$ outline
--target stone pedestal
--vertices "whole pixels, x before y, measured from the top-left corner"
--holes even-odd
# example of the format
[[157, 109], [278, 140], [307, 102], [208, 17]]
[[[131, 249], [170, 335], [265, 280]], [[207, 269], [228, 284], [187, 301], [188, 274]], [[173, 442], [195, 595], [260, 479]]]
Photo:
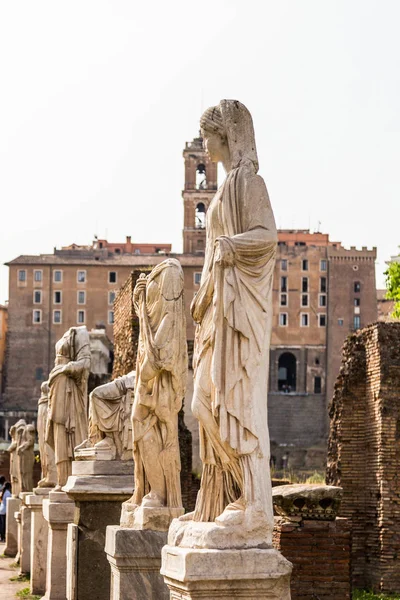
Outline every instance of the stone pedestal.
[[107, 557], [104, 550], [107, 525], [119, 525], [122, 503], [131, 497], [134, 488], [133, 461], [97, 461], [76, 461], [72, 463], [72, 473], [63, 489], [67, 492], [68, 496], [74, 500], [76, 506], [74, 523], [68, 526], [68, 538], [67, 551], [68, 555], [67, 578], [67, 600], [109, 600], [111, 575]]
[[160, 572], [162, 547], [167, 543], [167, 531], [136, 530], [111, 525], [107, 530], [105, 551], [111, 567], [111, 587], [109, 591], [110, 600], [160, 600], [169, 600], [169, 592]]
[[16, 522], [17, 526], [17, 553], [15, 559], [15, 563], [19, 565], [20, 564], [20, 560], [22, 543], [22, 535], [21, 518], [21, 514], [20, 510], [19, 510], [14, 513], [14, 518]]
[[4, 552], [5, 555], [11, 557], [16, 557], [18, 550], [18, 524], [15, 518], [15, 513], [19, 511], [20, 504], [21, 502], [19, 498], [11, 497], [7, 499], [6, 527], [6, 546]]
[[199, 598], [206, 600], [244, 598], [251, 600], [261, 599], [276, 600], [290, 600], [290, 577], [292, 566], [276, 549], [223, 550], [182, 548], [173, 546], [164, 546], [162, 553], [162, 563], [161, 572], [170, 591], [170, 600], [190, 600]]
[[28, 495], [25, 500], [25, 504], [31, 510], [31, 543], [30, 566], [30, 588], [31, 594], [38, 595], [45, 594], [46, 586], [47, 549], [48, 543], [48, 524], [43, 515], [43, 500], [47, 498], [52, 488], [35, 488], [32, 495]]
[[48, 535], [47, 560], [46, 587], [46, 592], [43, 600], [66, 600], [66, 553], [67, 531], [68, 524], [73, 522], [75, 506], [74, 502], [63, 492], [50, 492], [49, 498], [43, 500], [43, 515], [49, 526]]
[[20, 494], [21, 501], [20, 512], [20, 543], [19, 554], [20, 574], [30, 574], [31, 541], [31, 510], [26, 504], [26, 500], [30, 493], [28, 492], [24, 492]]

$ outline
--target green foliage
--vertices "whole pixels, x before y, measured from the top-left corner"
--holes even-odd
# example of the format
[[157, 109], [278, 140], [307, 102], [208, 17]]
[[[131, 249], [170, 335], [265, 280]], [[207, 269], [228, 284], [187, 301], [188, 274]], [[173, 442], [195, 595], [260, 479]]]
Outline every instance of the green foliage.
[[325, 484], [325, 473], [314, 471], [314, 473], [306, 479], [305, 483], [310, 484]]
[[40, 600], [41, 598], [41, 596], [37, 595], [31, 595], [29, 586], [28, 588], [24, 588], [16, 593], [16, 595], [18, 598], [22, 598], [26, 600]]
[[376, 594], [372, 592], [367, 591], [363, 590], [354, 590], [352, 596], [352, 600], [400, 600], [400, 595], [388, 595], [380, 593]]
[[10, 577], [10, 581], [15, 582], [27, 582], [31, 579], [28, 578], [30, 577], [25, 574], [19, 574], [12, 577]]
[[400, 262], [392, 262], [384, 273], [386, 277], [386, 285], [387, 291], [386, 296], [387, 298], [395, 301], [394, 309], [391, 316], [396, 319], [400, 319]]

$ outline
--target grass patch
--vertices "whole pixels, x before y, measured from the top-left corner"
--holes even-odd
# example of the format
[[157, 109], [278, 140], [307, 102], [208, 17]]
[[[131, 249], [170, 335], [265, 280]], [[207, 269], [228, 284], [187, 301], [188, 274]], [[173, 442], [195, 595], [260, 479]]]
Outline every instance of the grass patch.
[[400, 600], [400, 595], [389, 595], [381, 593], [375, 594], [373, 592], [362, 590], [353, 590], [352, 600]]
[[25, 574], [19, 574], [12, 577], [10, 577], [10, 581], [15, 582], [28, 582], [30, 581], [29, 577]]
[[31, 595], [29, 586], [28, 588], [23, 588], [23, 589], [16, 593], [16, 595], [18, 598], [22, 598], [26, 600], [40, 600], [41, 598], [41, 596], [37, 595]]
[[19, 568], [19, 564], [16, 562], [10, 563], [10, 568]]

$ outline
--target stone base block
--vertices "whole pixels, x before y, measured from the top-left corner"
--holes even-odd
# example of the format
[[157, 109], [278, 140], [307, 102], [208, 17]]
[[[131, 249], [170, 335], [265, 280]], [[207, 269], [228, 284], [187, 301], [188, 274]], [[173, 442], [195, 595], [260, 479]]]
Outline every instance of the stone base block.
[[130, 528], [140, 530], [146, 529], [156, 531], [162, 531], [167, 532], [172, 521], [184, 514], [184, 508], [154, 507], [138, 506], [129, 502], [125, 502], [122, 506], [121, 518], [120, 523], [122, 527]]
[[43, 500], [43, 515], [49, 525], [48, 535], [47, 562], [46, 585], [46, 592], [43, 600], [66, 600], [66, 555], [67, 525], [74, 521], [75, 503], [63, 492], [50, 492], [49, 499]]
[[16, 557], [18, 550], [18, 524], [14, 517], [15, 513], [19, 511], [21, 500], [18, 498], [12, 497], [7, 499], [6, 527], [6, 546], [4, 552], [5, 555], [11, 557]]
[[19, 554], [20, 554], [20, 574], [30, 574], [31, 541], [31, 510], [26, 504], [26, 500], [29, 495], [30, 494], [24, 493], [20, 510], [21, 520], [21, 546]]
[[253, 549], [239, 550], [193, 549], [170, 546], [164, 546], [162, 553], [162, 563], [161, 572], [170, 591], [170, 600], [190, 600], [200, 598], [205, 600], [244, 598], [248, 600], [265, 599], [272, 600], [290, 600], [290, 578], [292, 566], [276, 549]]
[[[46, 580], [47, 553], [48, 537], [48, 524], [44, 518], [42, 508], [43, 500], [47, 497], [41, 492], [38, 496], [35, 492], [26, 498], [25, 503], [31, 510], [31, 545], [30, 568], [30, 588], [31, 594], [40, 595], [45, 594]], [[36, 488], [41, 491], [46, 488]], [[47, 489], [48, 494], [52, 489]]]
[[104, 549], [106, 537], [106, 527], [112, 525], [118, 526], [120, 519], [122, 502], [132, 495], [134, 485], [133, 474], [133, 464], [115, 460], [113, 461], [76, 461], [72, 463], [72, 473], [64, 489], [75, 502], [76, 507], [74, 523], [68, 525], [67, 555], [67, 600], [109, 600], [111, 575], [110, 569]]
[[161, 551], [167, 540], [167, 532], [144, 530], [136, 530], [115, 526], [107, 527], [105, 551], [111, 567], [111, 591], [110, 600], [168, 600], [169, 592], [160, 573], [161, 561]]

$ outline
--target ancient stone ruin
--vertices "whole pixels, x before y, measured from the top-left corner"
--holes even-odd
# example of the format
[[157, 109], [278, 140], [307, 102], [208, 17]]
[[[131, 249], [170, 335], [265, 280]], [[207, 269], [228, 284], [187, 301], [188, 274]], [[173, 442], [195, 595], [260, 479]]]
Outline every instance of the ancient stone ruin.
[[390, 593], [400, 592], [400, 377], [400, 322], [373, 324], [349, 337], [344, 346], [342, 363], [330, 409], [331, 424], [328, 453], [327, 483], [343, 487], [343, 498], [339, 515], [352, 519], [353, 536], [352, 551], [352, 579], [354, 587]]

